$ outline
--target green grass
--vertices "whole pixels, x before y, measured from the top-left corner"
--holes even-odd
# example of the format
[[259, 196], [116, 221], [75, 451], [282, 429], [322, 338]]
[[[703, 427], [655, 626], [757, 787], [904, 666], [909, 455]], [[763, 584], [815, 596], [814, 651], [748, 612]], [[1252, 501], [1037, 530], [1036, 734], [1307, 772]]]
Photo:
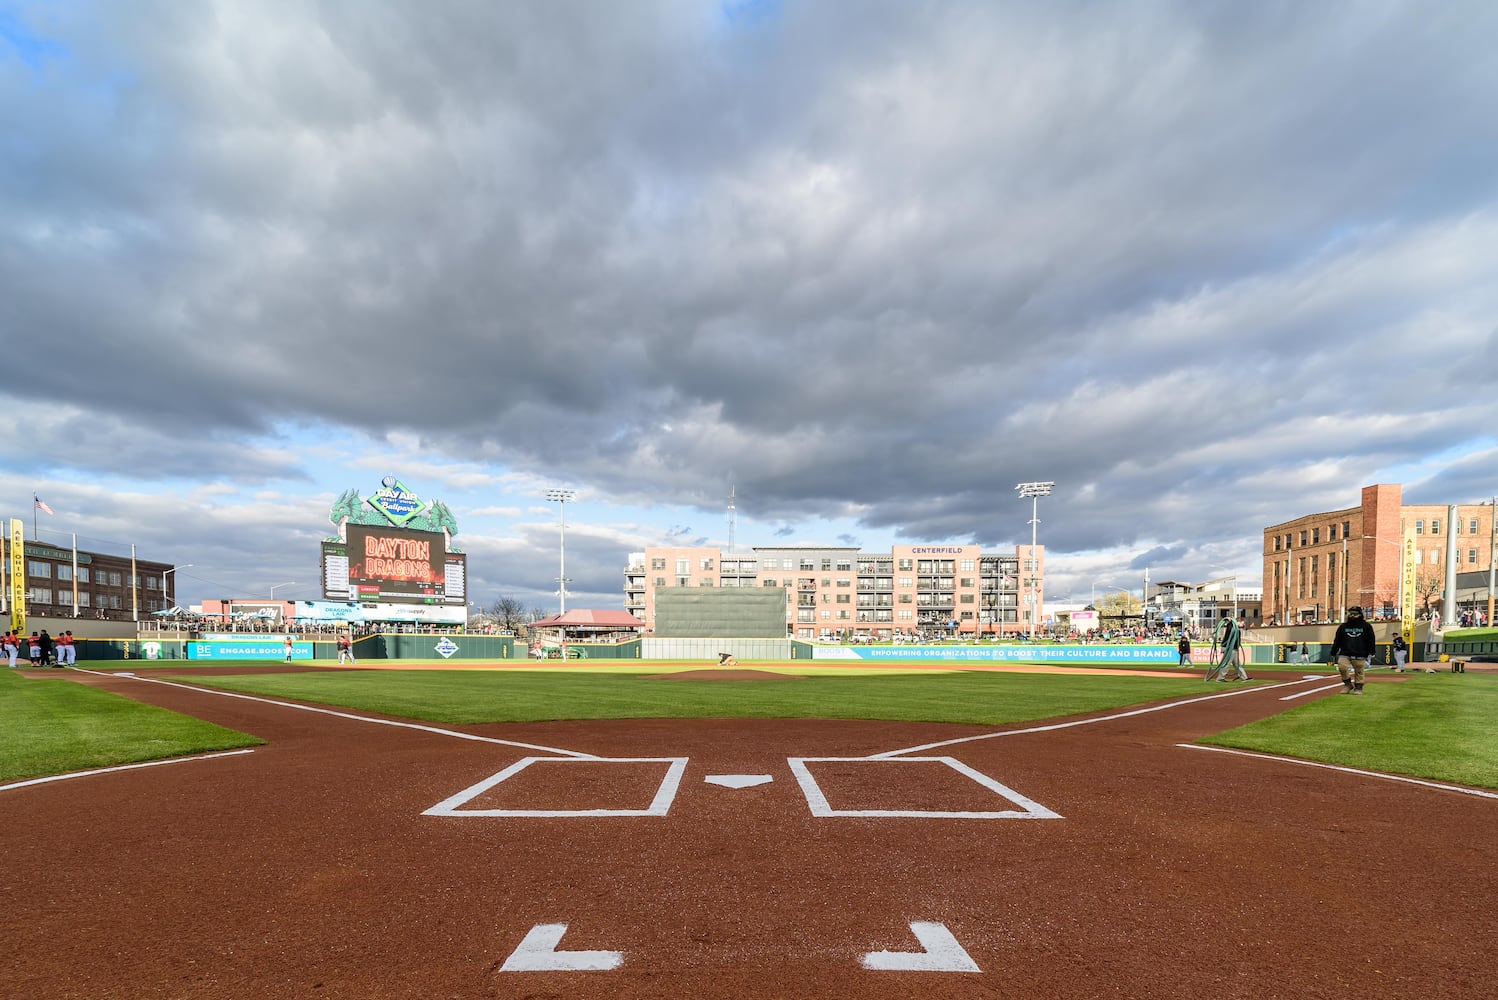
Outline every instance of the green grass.
[[[815, 672], [805, 677], [750, 681], [647, 680], [652, 671], [635, 664], [541, 670], [386, 670], [182, 677], [205, 686], [453, 725], [623, 718], [823, 718], [995, 725], [1102, 711], [1203, 692], [1199, 672], [1163, 677], [918, 670], [902, 672], [755, 664], [759, 669]], [[1442, 673], [1371, 685], [1362, 698], [1329, 697], [1298, 705], [1272, 718], [1214, 736], [1202, 742], [1488, 788], [1498, 788], [1498, 675]], [[0, 671], [0, 781], [249, 745], [258, 740], [51, 677], [31, 680]]]
[[56, 677], [30, 678], [0, 668], [0, 782], [263, 744], [262, 740]]
[[822, 675], [774, 680], [734, 681], [646, 680], [636, 664], [635, 673], [551, 671], [380, 671], [340, 673], [267, 674], [192, 678], [193, 683], [268, 696], [288, 698], [435, 722], [462, 724], [620, 718], [816, 718], [994, 724], [1089, 712], [1201, 692], [1200, 677], [1162, 678], [926, 671], [895, 675]]
[[1411, 676], [1401, 684], [1369, 684], [1363, 697], [1327, 697], [1294, 708], [1284, 713], [1200, 741], [1208, 744], [1285, 755], [1378, 771], [1489, 788], [1498, 788], [1498, 675], [1444, 674]]

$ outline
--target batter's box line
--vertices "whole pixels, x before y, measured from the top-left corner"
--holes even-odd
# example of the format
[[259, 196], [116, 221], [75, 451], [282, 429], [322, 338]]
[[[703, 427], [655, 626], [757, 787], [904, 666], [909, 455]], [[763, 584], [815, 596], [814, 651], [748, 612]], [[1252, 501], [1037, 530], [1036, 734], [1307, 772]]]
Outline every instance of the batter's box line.
[[[591, 757], [587, 758], [530, 756], [521, 759], [503, 770], [459, 792], [422, 813], [429, 816], [473, 817], [536, 817], [540, 818], [666, 816], [678, 790], [689, 757], [627, 758]], [[512, 777], [531, 765], [542, 761], [571, 764], [606, 764], [665, 763], [670, 765], [649, 806], [643, 809], [532, 810], [520, 809], [462, 809], [462, 805]]]
[[[949, 756], [921, 757], [904, 756], [897, 758], [844, 757], [805, 757], [787, 758], [788, 765], [800, 785], [812, 814], [818, 817], [1001, 819], [1062, 819], [1062, 816], [988, 776]], [[943, 764], [1014, 804], [1018, 809], [966, 811], [944, 810], [894, 810], [890, 809], [844, 810], [833, 809], [807, 765], [821, 762], [896, 765], [905, 762], [931, 762]]]

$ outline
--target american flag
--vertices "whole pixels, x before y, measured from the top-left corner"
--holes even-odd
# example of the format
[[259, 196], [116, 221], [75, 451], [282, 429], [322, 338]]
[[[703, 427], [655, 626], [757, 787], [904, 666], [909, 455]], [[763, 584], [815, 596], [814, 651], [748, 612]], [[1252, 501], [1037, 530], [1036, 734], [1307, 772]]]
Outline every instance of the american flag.
[[50, 515], [54, 515], [55, 511], [46, 503], [40, 499], [35, 493], [34, 495], [34, 507]]

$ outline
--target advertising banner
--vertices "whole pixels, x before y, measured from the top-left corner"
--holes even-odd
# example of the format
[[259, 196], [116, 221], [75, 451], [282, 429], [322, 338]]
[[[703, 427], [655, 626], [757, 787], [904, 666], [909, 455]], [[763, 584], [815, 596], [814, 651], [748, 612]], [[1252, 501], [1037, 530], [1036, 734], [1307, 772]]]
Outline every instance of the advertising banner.
[[11, 628], [22, 633], [25, 629], [27, 596], [25, 562], [24, 523], [19, 519], [13, 517], [10, 521], [9, 565]]
[[[226, 641], [189, 641], [186, 645], [186, 655], [188, 660], [285, 660], [284, 637], [272, 641], [268, 639], [238, 639]], [[292, 659], [297, 660], [311, 660], [313, 656], [313, 643], [304, 641], [294, 641]]]
[[295, 601], [293, 616], [302, 621], [339, 622], [361, 623], [366, 620], [365, 610], [360, 604], [347, 602], [311, 601]]
[[1056, 663], [1088, 663], [1177, 664], [1180, 656], [1172, 646], [1094, 645], [1017, 645], [958, 647], [839, 647], [838, 657], [845, 658], [850, 651], [856, 658], [868, 660], [957, 660], [1003, 662]]

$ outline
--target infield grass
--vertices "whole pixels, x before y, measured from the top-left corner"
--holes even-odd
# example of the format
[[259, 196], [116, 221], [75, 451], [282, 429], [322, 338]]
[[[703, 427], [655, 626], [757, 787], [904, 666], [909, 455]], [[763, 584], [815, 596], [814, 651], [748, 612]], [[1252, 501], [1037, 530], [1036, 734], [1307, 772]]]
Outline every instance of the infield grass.
[[1200, 741], [1208, 744], [1289, 756], [1377, 771], [1488, 788], [1498, 788], [1498, 674], [1410, 675], [1401, 683], [1368, 685], [1365, 695], [1321, 698], [1274, 716]]
[[193, 677], [192, 683], [248, 693], [301, 700], [434, 722], [461, 724], [631, 718], [814, 718], [993, 724], [1090, 712], [1202, 692], [1199, 677], [1164, 678], [921, 671], [890, 676], [847, 675], [787, 676], [785, 680], [650, 680], [636, 667], [634, 673], [541, 671], [374, 671]]
[[137, 702], [60, 678], [27, 678], [7, 669], [0, 669], [0, 782], [259, 745], [265, 741], [165, 710]]
[[[653, 680], [636, 665], [594, 669], [504, 670], [353, 670], [310, 673], [182, 677], [194, 684], [438, 723], [463, 724], [633, 718], [823, 718], [997, 725], [1102, 711], [1203, 693], [1197, 672], [1174, 677], [1005, 673], [955, 670], [869, 673], [826, 670], [805, 677], [806, 664], [752, 664], [758, 669], [786, 671], [786, 680]], [[1371, 685], [1365, 697], [1326, 697], [1295, 706], [1272, 718], [1210, 737], [1201, 742], [1498, 790], [1498, 675], [1442, 673]], [[262, 741], [59, 679], [28, 679], [0, 671], [0, 781], [253, 745]]]

